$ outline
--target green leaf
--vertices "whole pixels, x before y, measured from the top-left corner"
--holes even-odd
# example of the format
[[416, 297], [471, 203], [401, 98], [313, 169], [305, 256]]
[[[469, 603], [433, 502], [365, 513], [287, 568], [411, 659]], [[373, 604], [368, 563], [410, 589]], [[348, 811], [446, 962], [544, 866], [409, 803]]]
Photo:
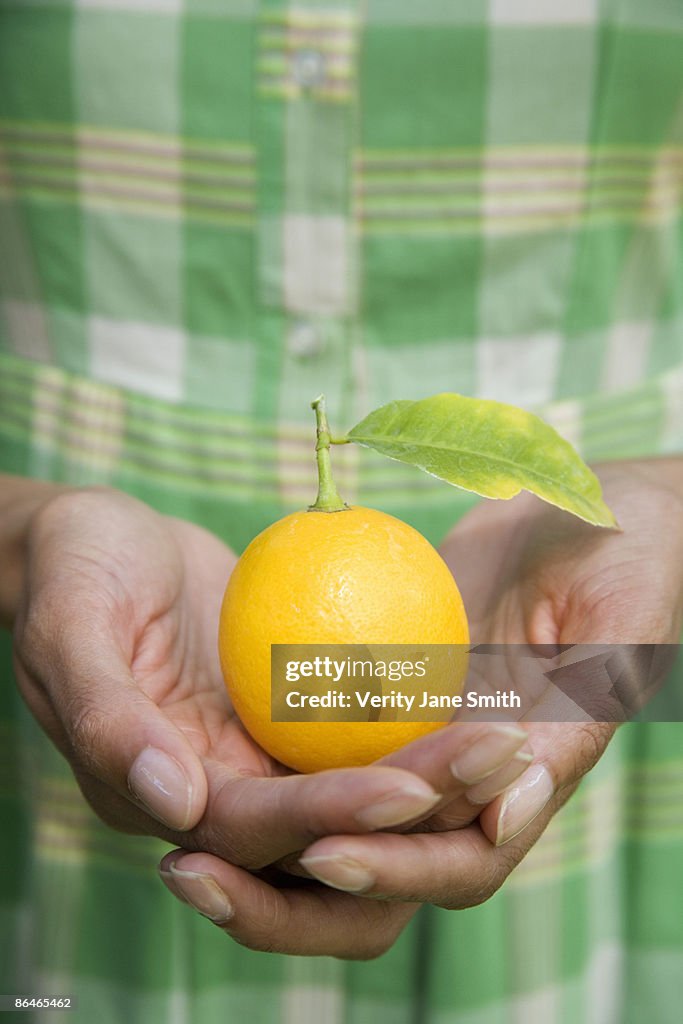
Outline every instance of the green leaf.
[[599, 481], [570, 444], [540, 418], [519, 408], [494, 401], [444, 393], [419, 401], [394, 401], [376, 410], [350, 430], [346, 438], [395, 459], [415, 466], [454, 485], [486, 497], [508, 499], [525, 490], [593, 524], [605, 527], [618, 527], [616, 520], [603, 500]]

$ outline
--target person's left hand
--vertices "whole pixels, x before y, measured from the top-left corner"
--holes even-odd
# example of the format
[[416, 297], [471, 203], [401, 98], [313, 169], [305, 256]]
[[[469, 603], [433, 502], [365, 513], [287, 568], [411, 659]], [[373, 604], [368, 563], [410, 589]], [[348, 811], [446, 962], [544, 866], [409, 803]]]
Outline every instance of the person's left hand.
[[[236, 940], [251, 948], [287, 953], [366, 959], [385, 953], [422, 902], [457, 910], [484, 902], [500, 887], [603, 752], [616, 726], [609, 723], [526, 722], [535, 761], [500, 795], [508, 768], [494, 774], [405, 835], [396, 832], [325, 837], [310, 844], [298, 860], [310, 879], [296, 879], [277, 872], [256, 876], [206, 853], [170, 852], [161, 863], [162, 878], [174, 893], [211, 918], [219, 893], [221, 913], [215, 922]], [[683, 613], [683, 464], [678, 459], [608, 465], [600, 472], [607, 498], [625, 532], [598, 531], [526, 495], [510, 503], [482, 503], [453, 530], [441, 550], [461, 586], [475, 643], [577, 644], [581, 643], [664, 644], [678, 641]], [[429, 771], [431, 746], [443, 741], [444, 730], [409, 745], [382, 761], [420, 774], [439, 790]]]

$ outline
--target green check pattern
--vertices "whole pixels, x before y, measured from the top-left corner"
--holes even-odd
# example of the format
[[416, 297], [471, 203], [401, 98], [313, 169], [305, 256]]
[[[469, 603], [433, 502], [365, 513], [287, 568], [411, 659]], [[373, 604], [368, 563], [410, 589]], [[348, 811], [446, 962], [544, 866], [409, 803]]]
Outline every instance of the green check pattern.
[[[109, 483], [213, 529], [239, 550], [272, 519], [311, 500], [315, 490], [310, 399], [325, 391], [334, 429], [341, 432], [382, 402], [449, 390], [512, 402], [542, 413], [591, 460], [683, 451], [683, 11], [677, 0], [297, 0], [0, 0], [0, 470], [80, 483]], [[154, 875], [164, 844], [110, 833], [86, 807], [64, 763], [38, 731], [10, 685], [9, 639], [2, 636], [0, 720], [0, 991], [77, 994], [76, 1021], [101, 1024], [249, 1020], [257, 1024], [575, 1024], [666, 1024], [678, 1020], [683, 949], [683, 736], [680, 725], [628, 725], [503, 890], [483, 906], [460, 914], [425, 908], [390, 952], [372, 964], [288, 958], [242, 950], [167, 895]], [[436, 542], [473, 500], [414, 470], [350, 447], [334, 451], [338, 484], [347, 500], [373, 505], [408, 519]]]

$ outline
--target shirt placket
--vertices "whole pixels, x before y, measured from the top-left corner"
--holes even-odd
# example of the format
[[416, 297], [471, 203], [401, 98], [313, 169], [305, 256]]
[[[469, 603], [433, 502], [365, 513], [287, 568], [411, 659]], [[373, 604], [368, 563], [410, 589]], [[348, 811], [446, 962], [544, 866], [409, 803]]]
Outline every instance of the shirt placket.
[[[349, 407], [352, 349], [357, 310], [356, 268], [358, 264], [352, 214], [351, 173], [356, 117], [358, 15], [354, 4], [327, 6], [304, 0], [295, 4], [265, 2], [261, 12], [258, 37], [256, 131], [259, 167], [257, 272], [259, 301], [260, 379], [260, 412], [287, 425], [301, 423], [310, 415], [309, 403], [318, 391], [326, 390], [329, 409], [341, 428]], [[283, 463], [281, 477], [290, 491], [310, 486], [300, 461], [298, 471]], [[301, 458], [292, 451], [284, 460]], [[288, 497], [295, 502], [299, 494], [289, 493]]]

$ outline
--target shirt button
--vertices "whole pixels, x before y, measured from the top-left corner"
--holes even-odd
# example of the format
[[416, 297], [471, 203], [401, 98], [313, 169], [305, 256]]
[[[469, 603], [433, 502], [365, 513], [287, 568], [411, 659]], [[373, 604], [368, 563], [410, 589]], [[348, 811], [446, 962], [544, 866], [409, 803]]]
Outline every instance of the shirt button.
[[325, 57], [319, 52], [314, 50], [306, 49], [295, 53], [293, 59], [293, 74], [296, 81], [300, 86], [309, 87], [319, 85], [325, 80]]
[[289, 352], [293, 357], [301, 359], [311, 358], [320, 354], [323, 348], [323, 341], [320, 332], [314, 324], [307, 320], [301, 320], [294, 323], [290, 329], [287, 346]]

